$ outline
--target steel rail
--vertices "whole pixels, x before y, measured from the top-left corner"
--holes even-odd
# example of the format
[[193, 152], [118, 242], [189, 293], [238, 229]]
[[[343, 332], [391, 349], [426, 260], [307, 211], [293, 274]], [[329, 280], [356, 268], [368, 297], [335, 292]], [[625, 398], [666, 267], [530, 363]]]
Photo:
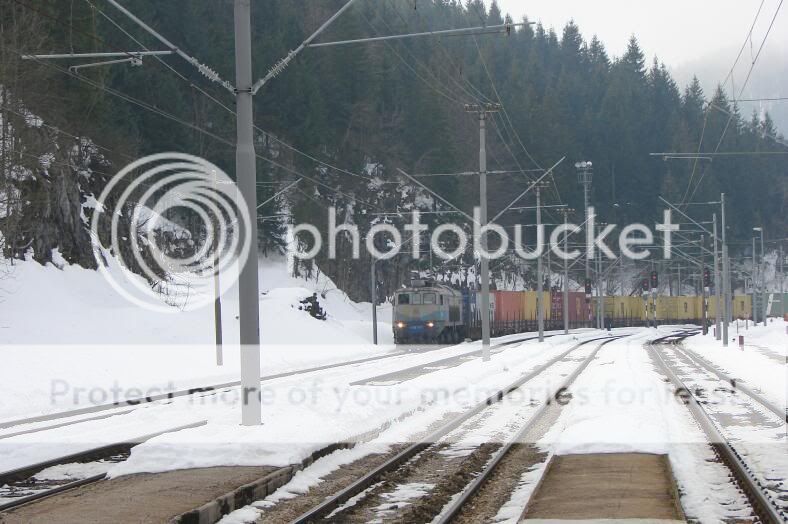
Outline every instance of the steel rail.
[[[102, 446], [28, 465], [19, 467], [8, 471], [0, 472], [0, 485], [8, 484], [33, 477], [38, 473], [48, 468], [58, 465], [76, 462], [85, 462], [97, 460], [128, 451], [135, 446], [153, 438], [161, 435], [202, 426], [208, 423], [205, 419], [197, 422], [186, 424], [138, 437]], [[9, 510], [16, 507], [43, 499], [58, 493], [88, 484], [98, 482], [106, 477], [106, 473], [103, 473], [44, 490], [38, 493], [15, 499], [0, 505], [0, 512]]]
[[[370, 377], [358, 380], [350, 383], [351, 386], [367, 384], [372, 381], [383, 381], [401, 374], [418, 370], [430, 366], [439, 366], [458, 361], [463, 358], [477, 356], [481, 355], [482, 351], [480, 347], [479, 349], [433, 361], [415, 365], [407, 368]], [[539, 339], [538, 336], [529, 337], [508, 341], [491, 346], [491, 350], [533, 340]], [[543, 338], [549, 338], [557, 336], [568, 336], [561, 333], [547, 335]]]
[[492, 395], [477, 404], [469, 410], [461, 414], [420, 440], [415, 442], [363, 476], [314, 507], [293, 520], [290, 524], [304, 524], [318, 520], [326, 516], [353, 497], [359, 494], [375, 483], [380, 476], [396, 469], [401, 465], [430, 446], [474, 416], [478, 414], [488, 407], [501, 401], [509, 394], [522, 386], [562, 359], [582, 346], [600, 340], [610, 340], [622, 338], [629, 335], [599, 337], [582, 341], [556, 356]]
[[[0, 422], [0, 429], [67, 418], [125, 407], [132, 407], [197, 394], [209, 394], [215, 391], [240, 386], [240, 380], [213, 385], [196, 387], [133, 399], [92, 406], [21, 419]], [[261, 377], [261, 383], [277, 379], [326, 370], [403, 356], [436, 351], [452, 346], [448, 345], [413, 351], [407, 349], [388, 354], [341, 362], [274, 374]], [[127, 414], [134, 410], [128, 410], [99, 417], [94, 417], [30, 429], [7, 434], [0, 434], [0, 440], [14, 436], [48, 430], [118, 415]], [[504, 342], [491, 347], [496, 348], [538, 338], [533, 337]], [[473, 351], [466, 354], [472, 354], [477, 351]]]
[[0, 512], [7, 511], [21, 506], [27, 504], [41, 500], [50, 496], [83, 486], [101, 481], [106, 477], [106, 474], [100, 474], [58, 486], [42, 492], [15, 499], [10, 502], [0, 505]]
[[746, 385], [741, 383], [741, 381], [730, 376], [717, 369], [706, 359], [689, 351], [684, 348], [676, 347], [673, 349], [699, 366], [712, 373], [722, 380], [731, 384], [734, 389], [738, 389], [783, 420], [788, 422], [788, 414], [785, 409], [782, 409]]
[[[445, 507], [433, 522], [435, 524], [447, 524], [453, 521], [491, 475], [503, 459], [515, 446], [519, 444], [528, 432], [532, 430], [535, 425], [539, 423], [551, 405], [550, 403], [544, 403], [529, 419], [513, 438], [498, 450], [479, 475], [475, 477], [457, 497]], [[556, 390], [556, 392], [567, 390], [576, 379], [594, 359], [603, 346], [619, 338], [604, 341], [600, 343], [584, 362], [573, 371]]]
[[[155, 395], [80, 408], [32, 417], [0, 422], [0, 429], [5, 429], [11, 427], [78, 416], [90, 413], [98, 412], [125, 407], [131, 407], [195, 394], [208, 393], [227, 388], [235, 387], [241, 385], [239, 380], [206, 386], [199, 386]], [[313, 367], [274, 374], [261, 377], [262, 382], [303, 374], [391, 358], [417, 353], [413, 351], [403, 350], [394, 353]], [[68, 423], [40, 428], [41, 431], [72, 424]], [[425, 353], [445, 348], [445, 346], [425, 350], [418, 353]], [[74, 424], [93, 419], [81, 419], [73, 422]], [[0, 434], [0, 439], [10, 436]]]
[[788, 520], [788, 515], [776, 505], [770, 494], [766, 493], [763, 488], [741, 456], [723, 435], [703, 408], [701, 403], [694, 394], [673, 371], [665, 361], [655, 347], [655, 341], [647, 344], [653, 360], [678, 390], [686, 394], [688, 400], [685, 404], [698, 424], [707, 436], [710, 445], [732, 473], [737, 483], [744, 493], [752, 506], [753, 510], [762, 521], [766, 523], [780, 524]]

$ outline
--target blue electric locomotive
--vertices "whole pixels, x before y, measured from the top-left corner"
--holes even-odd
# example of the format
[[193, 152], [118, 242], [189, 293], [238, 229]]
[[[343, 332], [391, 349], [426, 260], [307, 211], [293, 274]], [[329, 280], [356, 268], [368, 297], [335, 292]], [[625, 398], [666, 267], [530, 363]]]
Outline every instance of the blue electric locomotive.
[[430, 280], [416, 279], [411, 281], [411, 286], [400, 290], [396, 293], [393, 311], [393, 322], [395, 343], [423, 342], [456, 343], [466, 338], [466, 325], [463, 313], [463, 294], [458, 290]]

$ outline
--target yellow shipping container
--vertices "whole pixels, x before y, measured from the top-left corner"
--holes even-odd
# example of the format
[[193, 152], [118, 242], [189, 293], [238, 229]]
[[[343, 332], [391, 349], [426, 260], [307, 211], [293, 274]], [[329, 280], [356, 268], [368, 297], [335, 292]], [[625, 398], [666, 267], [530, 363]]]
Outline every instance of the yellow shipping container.
[[[732, 313], [734, 318], [752, 318], [752, 297], [749, 295], [735, 295], [732, 300]], [[716, 298], [713, 294], [708, 300], [708, 314], [710, 319], [714, 319], [716, 316]]]
[[742, 319], [747, 318], [752, 318], [752, 299], [751, 295], [735, 295], [733, 298], [733, 317]]
[[643, 319], [644, 304], [642, 298], [638, 297], [620, 296], [615, 296], [611, 297], [605, 297], [604, 304], [605, 312], [605, 316], [609, 318], [624, 319], [624, 318], [639, 319]]
[[673, 297], [667, 296], [659, 296], [657, 299], [657, 319], [662, 320], [672, 321], [701, 319], [700, 297], [692, 296], [677, 296]]
[[[526, 319], [531, 320], [537, 320], [537, 298], [538, 292], [534, 291], [522, 291], [523, 309], [525, 311]], [[549, 320], [551, 317], [551, 298], [549, 292], [543, 291], [543, 298], [545, 310], [545, 320]]]

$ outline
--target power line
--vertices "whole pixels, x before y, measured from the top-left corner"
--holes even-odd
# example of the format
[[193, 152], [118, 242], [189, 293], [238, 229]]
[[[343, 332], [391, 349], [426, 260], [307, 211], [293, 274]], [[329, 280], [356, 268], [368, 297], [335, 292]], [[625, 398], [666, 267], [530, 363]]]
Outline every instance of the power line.
[[[784, 0], [780, 0], [757, 52], [751, 63], [746, 77], [744, 82], [741, 86], [739, 92], [740, 97], [743, 93], [766, 42], [781, 8]], [[734, 116], [734, 112], [730, 114], [722, 133], [714, 150], [715, 155], [718, 151], [726, 135]], [[705, 175], [709, 171], [707, 166], [688, 199], [692, 199], [694, 195], [697, 191]], [[733, 101], [736, 102], [736, 95], [734, 90], [734, 96]], [[758, 16], [757, 14], [753, 26], [757, 20]], [[751, 36], [752, 28], [751, 29], [748, 38]], [[711, 107], [707, 107], [707, 114]], [[702, 140], [699, 146], [699, 151], [702, 144]], [[761, 12], [759, 6], [758, 14]], [[686, 200], [687, 198], [681, 199]]]
[[[236, 112], [216, 98], [197, 85], [158, 56], [154, 55], [155, 59], [181, 79], [191, 87], [195, 89], [212, 102], [234, 116], [236, 116]], [[370, 178], [332, 165], [318, 159], [292, 146], [259, 128], [260, 127], [254, 126], [257, 131], [265, 134], [285, 147], [324, 166], [342, 173], [361, 178], [368, 179]], [[85, 0], [87, 4], [132, 41], [147, 51], [150, 51], [146, 46], [127, 31], [111, 17], [99, 8], [89, 0]], [[102, 39], [95, 37], [101, 44], [105, 43]], [[53, 16], [53, 20], [57, 20]]]
[[503, 103], [487, 64], [477, 40], [474, 35], [473, 39], [484, 70], [489, 80], [495, 96], [510, 127], [520, 146], [534, 165], [538, 168], [544, 169], [534, 158], [524, 145], [512, 123], [508, 113]]
[[[519, 145], [534, 165], [539, 168], [544, 169], [535, 159], [524, 145], [515, 127], [514, 126], [498, 91], [480, 47], [475, 36], [473, 36], [475, 46], [484, 70], [490, 82], [493, 92], [501, 107], [504, 116]], [[560, 204], [562, 201], [561, 196], [555, 181], [555, 177], [551, 175], [551, 179], [556, 196]]]
[[[465, 102], [453, 97], [454, 93], [448, 94], [442, 88], [437, 86], [433, 83], [423, 77], [400, 55], [392, 44], [388, 41], [382, 41], [414, 75], [426, 85], [432, 89], [437, 93], [451, 102], [462, 106]], [[406, 51], [414, 61], [426, 69], [429, 75], [432, 75], [431, 71], [423, 65], [419, 59], [413, 55], [407, 48]], [[362, 11], [361, 16], [374, 31], [374, 26], [367, 16]], [[384, 20], [384, 24], [390, 29], [390, 27]]]
[[[318, 159], [300, 150], [269, 133], [254, 125], [254, 129], [279, 143], [281, 145], [299, 154], [324, 166], [348, 175], [366, 179], [370, 178], [332, 165]], [[192, 82], [159, 57], [156, 57], [158, 61], [195, 89], [233, 116], [237, 116], [236, 111], [223, 103]], [[99, 9], [96, 10], [114, 25], [136, 43], [144, 47], [139, 41], [121, 27], [113, 20]], [[84, 0], [92, 6], [89, 0]]]
[[[465, 77], [460, 74], [461, 78], [475, 94], [471, 93], [463, 85], [459, 83], [450, 72], [446, 76], [464, 93], [476, 102], [482, 101], [489, 102], [493, 102], [490, 98], [485, 95]], [[449, 51], [443, 43], [442, 39], [439, 35], [436, 39], [440, 48], [443, 52], [451, 66], [457, 69]], [[418, 10], [414, 10], [419, 21], [421, 28], [429, 31], [433, 30], [430, 26], [421, 16]], [[408, 23], [397, 8], [398, 7], [394, 6], [392, 8], [407, 28]], [[436, 67], [441, 70], [441, 64], [437, 63]], [[391, 6], [390, 0], [386, 0], [387, 4]]]
[[720, 85], [725, 85], [730, 78], [732, 77], [736, 66], [745, 48], [748, 41], [751, 41], [751, 36], [764, 4], [766, 0], [761, 0], [760, 4], [757, 11], [747, 35], [744, 40], [736, 57], [728, 73], [725, 78]]
[[[74, 73], [42, 60], [36, 59], [40, 63], [84, 82], [95, 88], [102, 90], [112, 95], [120, 98], [145, 110], [152, 112], [211, 138], [230, 147], [234, 147], [235, 143], [230, 140], [198, 126], [140, 100], [112, 88], [108, 88], [81, 75]], [[316, 184], [325, 187], [331, 191], [372, 208], [377, 209], [376, 205], [344, 192], [314, 178], [299, 172], [294, 169], [254, 152], [256, 157], [274, 166], [311, 181]]]
[[[732, 76], [736, 66], [745, 48], [748, 41], [750, 41], [752, 33], [756, 24], [764, 4], [765, 0], [761, 0], [760, 4], [754, 18], [750, 28], [734, 61], [729, 71], [721, 85], [725, 85]], [[707, 106], [704, 112], [704, 119], [700, 137], [696, 154], [700, 154], [702, 147], [704, 141], [710, 107]], [[682, 202], [687, 200], [688, 196], [696, 170], [698, 161], [696, 158], [691, 172], [685, 192], [682, 198]], [[707, 165], [701, 177], [701, 182], [708, 167]]]
[[753, 102], [774, 101], [784, 101], [788, 100], [788, 97], [772, 97], [770, 98], [762, 98], [736, 99], [736, 102]]
[[[226, 110], [234, 113], [233, 110], [211, 95], [195, 84], [174, 68], [163, 60], [160, 56], [154, 55], [155, 59], [183, 80], [187, 82], [189, 86], [197, 90], [212, 101]], [[97, 12], [115, 27], [135, 43], [147, 51], [149, 49], [140, 41], [133, 36], [102, 10], [97, 7], [89, 0], [85, 0], [88, 5]]]
[[[91, 138], [84, 136], [79, 136], [69, 133], [58, 127], [45, 123], [41, 117], [32, 113], [26, 115], [7, 106], [3, 109], [26, 119], [33, 118], [37, 118], [42, 120], [40, 125], [56, 132], [78, 140], [88, 140], [90, 144], [109, 153], [114, 153], [115, 151], [110, 148], [101, 145], [95, 142]], [[129, 159], [133, 159], [132, 156], [121, 153], [117, 153]]]
[[[788, 142], [786, 142], [774, 135], [763, 132], [752, 126], [749, 126], [752, 132], [771, 139], [776, 143], [784, 146], [788, 147]], [[728, 115], [733, 115], [732, 112], [720, 107], [715, 104], [711, 104], [712, 107], [717, 110]], [[749, 125], [749, 123], [745, 123], [745, 125]]]

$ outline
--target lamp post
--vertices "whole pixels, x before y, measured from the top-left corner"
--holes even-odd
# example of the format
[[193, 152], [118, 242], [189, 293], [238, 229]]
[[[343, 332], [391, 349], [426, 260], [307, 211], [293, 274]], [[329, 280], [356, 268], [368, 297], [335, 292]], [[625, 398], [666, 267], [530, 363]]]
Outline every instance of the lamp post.
[[[589, 161], [581, 161], [574, 164], [578, 172], [578, 183], [582, 185], [584, 189], [584, 218], [587, 229], [589, 217], [589, 208], [590, 192], [593, 174], [592, 173], [593, 164]], [[590, 278], [590, 261], [588, 255], [588, 245], [586, 245], [585, 260], [585, 274], [586, 286]], [[586, 296], [586, 316], [590, 321], [591, 313], [591, 308], [590, 297]]]
[[[754, 227], [753, 231], [760, 233], [760, 262], [758, 266], [760, 295], [758, 303], [759, 310], [758, 314], [760, 319], [763, 321], [763, 325], [766, 326], [767, 322], [766, 313], [766, 304], [767, 298], [766, 293], [765, 270], [764, 232], [763, 227]], [[755, 263], [755, 253], [753, 250], [753, 263]]]

